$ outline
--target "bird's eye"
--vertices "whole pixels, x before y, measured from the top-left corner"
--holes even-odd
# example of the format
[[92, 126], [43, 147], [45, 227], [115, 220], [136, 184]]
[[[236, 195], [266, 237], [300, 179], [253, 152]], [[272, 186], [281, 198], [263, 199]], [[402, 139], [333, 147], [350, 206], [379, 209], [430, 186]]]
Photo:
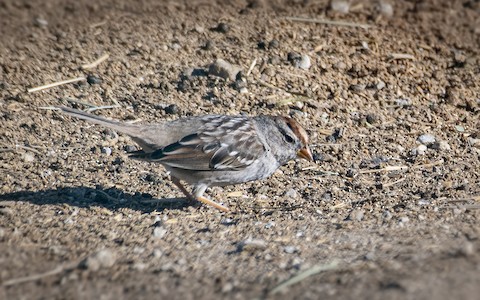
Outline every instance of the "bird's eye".
[[287, 134], [283, 135], [285, 136], [285, 140], [289, 143], [294, 143], [295, 141], [295, 139], [291, 136]]

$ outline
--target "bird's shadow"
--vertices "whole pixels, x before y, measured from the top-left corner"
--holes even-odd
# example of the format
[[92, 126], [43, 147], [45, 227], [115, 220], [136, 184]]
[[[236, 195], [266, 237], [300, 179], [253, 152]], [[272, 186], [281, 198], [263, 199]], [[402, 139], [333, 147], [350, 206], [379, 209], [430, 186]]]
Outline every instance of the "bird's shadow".
[[81, 208], [87, 208], [95, 206], [104, 207], [111, 210], [118, 210], [123, 208], [127, 208], [147, 213], [154, 211], [162, 211], [166, 209], [181, 209], [195, 204], [184, 198], [166, 198], [158, 199], [154, 198], [149, 194], [142, 194], [140, 193], [130, 194], [116, 188], [104, 188], [99, 186], [94, 188], [80, 186], [78, 187], [63, 187], [38, 191], [23, 191], [1, 194], [0, 197], [0, 206], [2, 201], [20, 201], [29, 202], [38, 205], [45, 205], [66, 204]]

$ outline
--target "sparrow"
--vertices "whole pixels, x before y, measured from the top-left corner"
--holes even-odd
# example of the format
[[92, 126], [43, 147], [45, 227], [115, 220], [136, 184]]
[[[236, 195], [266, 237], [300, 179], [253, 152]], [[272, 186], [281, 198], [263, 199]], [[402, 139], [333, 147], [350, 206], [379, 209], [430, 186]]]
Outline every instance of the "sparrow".
[[[198, 201], [226, 212], [228, 208], [203, 195], [208, 187], [232, 185], [267, 178], [283, 165], [297, 157], [313, 161], [313, 157], [308, 145], [308, 135], [296, 120], [290, 117], [265, 115], [253, 116], [208, 115], [186, 117], [171, 121], [166, 121], [153, 124], [131, 124], [98, 116], [79, 110], [58, 105], [57, 109], [66, 114], [75, 117], [106, 127], [130, 136], [143, 150], [129, 153], [131, 158], [160, 163], [170, 174], [172, 181], [188, 199]], [[181, 181], [193, 186], [192, 192], [187, 191]]]

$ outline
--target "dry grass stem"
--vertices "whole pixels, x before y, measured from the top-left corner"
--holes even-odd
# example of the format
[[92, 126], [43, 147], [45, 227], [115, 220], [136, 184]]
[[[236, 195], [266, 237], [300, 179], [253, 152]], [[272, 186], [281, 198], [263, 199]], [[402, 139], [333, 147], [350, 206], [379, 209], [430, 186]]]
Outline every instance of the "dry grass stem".
[[256, 57], [252, 62], [246, 74], [246, 76], [249, 76], [253, 70], [257, 62], [257, 61]]
[[86, 77], [79, 77], [71, 79], [56, 82], [40, 86], [33, 88], [27, 89], [27, 92], [30, 93], [46, 89], [62, 85], [86, 80]]
[[432, 163], [419, 165], [409, 166], [388, 166], [384, 168], [378, 169], [367, 170], [363, 170], [359, 171], [359, 174], [366, 174], [373, 173], [386, 172], [404, 170], [412, 169], [427, 168], [435, 166], [441, 165], [445, 162], [443, 160], [439, 160]]
[[85, 70], [88, 69], [94, 68], [104, 61], [108, 59], [109, 58], [109, 54], [107, 53], [105, 54], [96, 60], [90, 63], [82, 65], [81, 68]]
[[393, 60], [402, 59], [406, 59], [415, 60], [415, 58], [414, 56], [410, 54], [400, 53], [390, 53], [389, 55], [389, 59]]

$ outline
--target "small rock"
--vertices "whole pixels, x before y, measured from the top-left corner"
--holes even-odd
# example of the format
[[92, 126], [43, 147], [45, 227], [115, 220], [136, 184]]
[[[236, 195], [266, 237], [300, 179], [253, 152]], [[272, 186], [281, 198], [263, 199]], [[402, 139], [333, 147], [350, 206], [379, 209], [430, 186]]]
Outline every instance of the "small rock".
[[164, 109], [165, 113], [168, 114], [178, 114], [178, 106], [175, 104], [171, 104], [167, 106]]
[[432, 149], [443, 151], [450, 151], [451, 149], [450, 145], [445, 141], [440, 141], [438, 142], [434, 142], [431, 146]]
[[297, 67], [302, 68], [300, 69], [308, 70], [311, 66], [311, 61], [309, 56], [304, 54], [304, 55], [301, 56], [301, 60], [299, 62]]
[[285, 193], [285, 197], [291, 198], [294, 199], [298, 197], [298, 193], [295, 189], [291, 188], [286, 192]]
[[334, 68], [340, 71], [344, 70], [348, 67], [347, 66], [343, 61], [341, 61], [337, 62], [334, 66]]
[[299, 53], [295, 52], [289, 52], [287, 55], [287, 60], [293, 64], [294, 64], [301, 60], [301, 55]]
[[3, 241], [6, 235], [6, 232], [4, 228], [0, 227], [0, 241]]
[[267, 245], [267, 244], [264, 240], [260, 239], [253, 239], [249, 238], [239, 244], [239, 250], [242, 251], [248, 251], [261, 250], [266, 249]]
[[164, 228], [160, 226], [154, 228], [153, 233], [154, 238], [156, 238], [160, 239], [164, 238], [167, 233], [167, 229]]
[[200, 26], [201, 25], [196, 25], [194, 28], [196, 32], [201, 34], [202, 33], [205, 31], [204, 27]]
[[239, 66], [233, 65], [222, 59], [217, 59], [216, 61], [209, 66], [209, 75], [217, 76], [226, 79], [230, 79], [231, 81], [235, 81], [238, 73], [242, 70]]
[[403, 217], [401, 217], [399, 221], [401, 223], [405, 224], [409, 222], [409, 217], [405, 216]]
[[39, 17], [34, 20], [34, 24], [39, 27], [44, 27], [48, 26], [48, 21], [44, 19]]
[[244, 94], [248, 93], [248, 89], [246, 87], [242, 87], [241, 89], [240, 87], [239, 93]]
[[418, 142], [424, 145], [431, 145], [431, 144], [435, 143], [436, 140], [434, 136], [430, 134], [424, 134], [420, 136], [417, 139]]
[[368, 43], [365, 41], [361, 41], [361, 45], [364, 50], [370, 50]]
[[350, 1], [348, 0], [332, 0], [330, 3], [330, 8], [334, 11], [341, 13], [347, 14], [349, 11], [350, 5]]
[[204, 50], [211, 50], [215, 48], [215, 44], [214, 41], [210, 40], [207, 40], [202, 48]]
[[411, 150], [411, 154], [415, 156], [420, 155], [424, 155], [427, 149], [427, 146], [422, 144], [418, 146], [418, 147]]
[[90, 74], [90, 75], [87, 76], [87, 82], [91, 85], [97, 84], [101, 84], [102, 83], [102, 79], [100, 79], [100, 78]]
[[279, 41], [275, 39], [274, 39], [270, 41], [268, 45], [269, 49], [274, 49], [279, 47]]
[[406, 98], [398, 98], [400, 99], [396, 99], [395, 102], [397, 106], [401, 106], [405, 107], [410, 106], [412, 105], [412, 101], [410, 99]]
[[216, 31], [222, 33], [228, 33], [226, 32], [230, 31], [230, 26], [227, 24], [222, 22], [220, 23], [214, 28], [211, 29], [214, 31]]
[[137, 147], [132, 145], [126, 145], [124, 148], [124, 150], [128, 153], [137, 151]]
[[367, 113], [366, 120], [369, 124], [373, 124], [377, 123], [379, 118], [378, 117], [378, 116], [372, 113], [368, 114]]
[[170, 46], [171, 49], [177, 51], [181, 49], [183, 47], [178, 43], [172, 43]]
[[375, 86], [377, 90], [381, 90], [382, 89], [386, 86], [385, 81], [384, 83], [381, 79], [376, 85], [377, 86]]
[[356, 221], [361, 221], [363, 219], [365, 212], [363, 209], [354, 209], [350, 214], [350, 219]]
[[103, 249], [93, 254], [85, 259], [81, 262], [80, 262], [79, 266], [83, 268], [88, 269], [94, 272], [99, 270], [103, 268], [109, 268], [113, 266], [115, 264], [116, 260], [116, 256], [115, 252], [109, 249]]
[[288, 245], [290, 246], [285, 246], [283, 249], [285, 253], [292, 254], [298, 252], [298, 249], [294, 246], [292, 246]]
[[230, 218], [225, 218], [221, 220], [220, 223], [221, 224], [227, 226], [235, 225], [236, 223], [237, 222]]
[[112, 153], [112, 149], [109, 147], [103, 147], [100, 149], [102, 150], [100, 151], [108, 156], [110, 156]]
[[265, 41], [259, 41], [257, 44], [257, 48], [263, 50], [267, 49], [266, 48], [266, 44]]
[[392, 17], [394, 12], [394, 10], [392, 4], [384, 0], [381, 0], [379, 4], [378, 8], [381, 14], [387, 17]]
[[266, 223], [264, 227], [266, 228], [264, 229], [269, 229], [273, 227], [275, 227], [276, 223], [273, 221], [268, 222], [267, 225]]
[[33, 154], [29, 153], [25, 153], [23, 156], [24, 161], [27, 162], [31, 162], [35, 161], [35, 156]]

